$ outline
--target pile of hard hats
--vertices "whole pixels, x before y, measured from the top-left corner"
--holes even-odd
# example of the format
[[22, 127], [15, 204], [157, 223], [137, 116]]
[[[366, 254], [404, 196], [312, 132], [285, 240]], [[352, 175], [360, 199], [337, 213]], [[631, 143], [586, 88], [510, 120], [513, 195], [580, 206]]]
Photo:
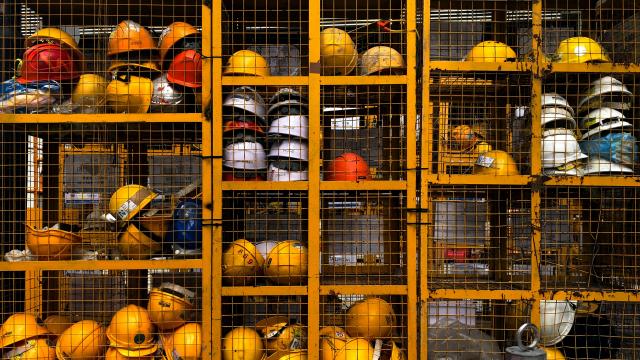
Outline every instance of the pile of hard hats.
[[631, 108], [633, 96], [626, 86], [618, 80], [610, 76], [606, 76], [592, 82], [583, 94], [578, 106], [578, 113], [581, 114], [580, 125], [582, 136], [579, 147], [590, 157], [585, 170], [585, 175], [608, 174], [633, 174], [635, 165], [638, 160], [638, 147], [636, 139], [633, 133], [633, 125], [623, 113]]
[[542, 129], [541, 158], [543, 174], [551, 176], [582, 176], [583, 160], [588, 157], [581, 152], [576, 136], [577, 128], [577, 123], [573, 117], [575, 113], [573, 109], [565, 99], [559, 95], [554, 93], [546, 93], [542, 95], [541, 106], [541, 125]]
[[307, 248], [298, 240], [286, 240], [278, 242], [270, 241], [265, 241], [255, 244], [245, 239], [238, 239], [229, 245], [223, 254], [223, 276], [224, 280], [234, 285], [255, 285], [257, 281], [256, 277], [264, 275], [268, 280], [277, 284], [290, 285], [302, 284], [306, 281], [308, 268], [308, 257]]
[[267, 181], [301, 181], [308, 180], [308, 137], [309, 131], [308, 106], [306, 98], [298, 91], [288, 88], [281, 88], [270, 98], [268, 113], [269, 123], [268, 135], [270, 146], [268, 156], [269, 164], [267, 174]]
[[0, 352], [2, 352], [3, 358], [10, 359], [41, 360], [56, 360], [57, 348], [54, 343], [54, 337], [44, 325], [44, 323], [34, 315], [26, 313], [15, 313], [7, 318], [0, 328]]

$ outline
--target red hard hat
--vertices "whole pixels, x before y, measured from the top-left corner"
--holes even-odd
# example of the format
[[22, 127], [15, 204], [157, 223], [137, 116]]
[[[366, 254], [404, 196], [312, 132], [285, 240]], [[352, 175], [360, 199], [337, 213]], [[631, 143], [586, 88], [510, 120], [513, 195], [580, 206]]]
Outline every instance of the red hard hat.
[[202, 66], [201, 55], [195, 50], [189, 49], [191, 50], [186, 50], [180, 53], [174, 58], [169, 67], [167, 73], [167, 81], [191, 88], [200, 88], [202, 85]]
[[369, 169], [366, 161], [360, 155], [353, 153], [345, 153], [336, 157], [334, 160], [329, 162], [326, 169], [324, 181], [353, 181], [370, 180]]
[[80, 77], [82, 73], [82, 62], [73, 60], [73, 55], [70, 50], [65, 50], [58, 44], [43, 43], [30, 47], [24, 54], [20, 70], [20, 76], [15, 80], [22, 84], [29, 82], [53, 80], [57, 81], [74, 79]]
[[264, 135], [264, 129], [260, 126], [254, 122], [250, 121], [242, 120], [229, 120], [224, 123], [223, 129], [223, 133], [232, 132], [238, 131], [251, 132]]

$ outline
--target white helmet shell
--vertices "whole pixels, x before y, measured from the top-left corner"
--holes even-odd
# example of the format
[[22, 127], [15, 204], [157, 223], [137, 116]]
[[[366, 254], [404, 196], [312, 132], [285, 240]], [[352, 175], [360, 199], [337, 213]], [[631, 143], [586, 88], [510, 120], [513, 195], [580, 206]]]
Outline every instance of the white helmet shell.
[[259, 95], [255, 89], [246, 86], [233, 89], [231, 93], [223, 100], [223, 107], [229, 109], [239, 109], [253, 114], [264, 120], [266, 115], [266, 106], [263, 98]]
[[542, 127], [544, 127], [554, 123], [557, 124], [561, 122], [568, 125], [572, 130], [577, 128], [577, 124], [571, 113], [567, 109], [562, 108], [551, 107], [553, 108], [543, 108], [541, 112], [541, 123]]
[[280, 182], [287, 181], [304, 181], [308, 180], [308, 171], [305, 170], [301, 171], [292, 171], [284, 169], [280, 169], [272, 163], [270, 163], [267, 172], [267, 180], [270, 181]]
[[257, 251], [261, 254], [264, 259], [267, 259], [268, 255], [271, 251], [278, 243], [275, 241], [262, 241], [255, 244]]
[[175, 89], [175, 88], [167, 79], [166, 74], [163, 74], [152, 81], [153, 90], [150, 107], [149, 111], [153, 113], [174, 113], [178, 112], [177, 105], [183, 103], [184, 99], [184, 94]]
[[543, 109], [548, 108], [559, 108], [564, 109], [571, 113], [572, 117], [575, 113], [573, 109], [569, 104], [568, 101], [561, 96], [555, 93], [546, 93], [542, 95], [541, 104]]
[[275, 137], [280, 135], [297, 137], [303, 139], [308, 139], [309, 129], [309, 122], [307, 117], [302, 115], [290, 115], [280, 117], [272, 121], [268, 131], [269, 136]]
[[619, 128], [630, 127], [633, 125], [623, 120], [626, 118], [620, 111], [606, 107], [603, 107], [590, 112], [584, 117], [580, 121], [581, 128], [588, 131], [582, 137], [583, 140], [603, 131]]
[[573, 325], [575, 318], [577, 306], [577, 301], [573, 300], [541, 300], [540, 305], [540, 336], [542, 345], [547, 346], [551, 346], [557, 344], [568, 335]]
[[308, 161], [308, 146], [305, 142], [298, 140], [284, 140], [276, 143], [271, 146], [268, 156], [270, 158], [293, 159], [303, 161]]
[[269, 100], [270, 107], [281, 102], [289, 100], [294, 100], [300, 103], [307, 103], [308, 101], [300, 92], [294, 89], [290, 88], [280, 88]]
[[610, 76], [606, 76], [592, 82], [590, 87], [578, 104], [578, 113], [585, 112], [594, 108], [599, 107], [606, 103], [631, 104], [633, 98], [630, 90], [618, 80]]
[[633, 174], [633, 169], [627, 166], [609, 161], [598, 156], [591, 155], [588, 160], [584, 170], [584, 175], [588, 175], [607, 174], [611, 173], [616, 174]]
[[555, 168], [574, 161], [587, 158], [588, 156], [581, 152], [578, 142], [573, 132], [567, 129], [553, 129], [545, 131], [542, 135], [542, 168]]
[[245, 141], [243, 142], [237, 142], [227, 145], [224, 150], [223, 159], [223, 165], [232, 169], [245, 170], [263, 170], [267, 168], [266, 153], [263, 146], [257, 142]]

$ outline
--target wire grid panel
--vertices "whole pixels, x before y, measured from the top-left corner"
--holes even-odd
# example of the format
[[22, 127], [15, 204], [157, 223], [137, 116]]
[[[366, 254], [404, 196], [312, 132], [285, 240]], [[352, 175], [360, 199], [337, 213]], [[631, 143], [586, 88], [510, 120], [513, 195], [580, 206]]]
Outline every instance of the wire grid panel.
[[[6, 351], [20, 352], [21, 341], [25, 340], [23, 336], [51, 340], [52, 346], [51, 351], [57, 351], [71, 357], [80, 355], [94, 357], [101, 356], [120, 347], [123, 351], [156, 354], [163, 339], [166, 350], [167, 340], [180, 337], [196, 328], [200, 329], [202, 307], [200, 290], [202, 286], [200, 271], [195, 269], [159, 270], [82, 270], [44, 271], [36, 281], [28, 282], [22, 288], [13, 290], [39, 294], [28, 301], [20, 303], [9, 311], [2, 311], [3, 330], [17, 334], [8, 338], [4, 343]], [[27, 333], [20, 335], [20, 327], [26, 328]]]
[[[530, 190], [526, 188], [511, 187], [463, 186], [452, 187], [432, 188], [430, 192], [430, 209], [432, 209], [428, 227], [428, 242], [429, 262], [422, 267], [431, 289], [437, 288], [487, 290], [508, 289], [528, 289], [530, 278], [521, 276], [530, 262], [523, 259], [524, 268], [509, 265], [512, 257], [522, 258], [520, 254], [510, 251], [506, 245], [512, 240], [513, 234], [508, 231], [510, 218], [509, 205], [530, 198]], [[521, 224], [530, 224], [530, 217], [525, 214], [521, 219]]]
[[403, 355], [398, 358], [406, 358], [408, 337], [413, 335], [407, 334], [407, 321], [413, 321], [407, 317], [406, 302], [406, 296], [373, 295], [369, 296], [358, 294], [336, 294], [321, 296], [320, 303], [320, 358], [340, 358], [347, 355], [369, 358], [377, 351], [381, 352], [385, 358], [389, 358], [392, 351]]
[[141, 0], [120, 3], [111, 1], [87, 4], [83, 1], [67, 0], [63, 1], [13, 3], [7, 6], [2, 16], [5, 42], [3, 47], [1, 68], [3, 85], [0, 101], [0, 113], [38, 114], [103, 113], [200, 113], [202, 77], [201, 40], [201, 7], [199, 3], [182, 4]]
[[222, 351], [224, 358], [230, 358], [232, 354], [258, 354], [257, 359], [264, 355], [271, 355], [278, 351], [298, 350], [306, 352], [308, 340], [307, 331], [307, 298], [303, 296], [283, 296], [261, 296], [223, 297], [221, 306], [223, 310], [222, 323]]
[[374, 191], [368, 192], [356, 192], [324, 191], [321, 195], [321, 219], [322, 223], [321, 240], [321, 249], [322, 283], [333, 284], [351, 284], [358, 283], [367, 285], [406, 284], [406, 219], [404, 213], [406, 199], [403, 193]]
[[222, 1], [222, 35], [223, 47], [222, 52], [225, 63], [223, 71], [223, 76], [303, 76], [308, 75], [308, 56], [309, 52], [308, 35], [309, 10], [307, 2], [301, 1]]
[[322, 128], [322, 152], [323, 162], [322, 166], [323, 180], [328, 181], [393, 180], [402, 180], [406, 178], [406, 113], [407, 109], [406, 98], [406, 88], [401, 85], [373, 85], [369, 86], [322, 86], [322, 102], [321, 124]]
[[633, 1], [591, 3], [587, 2], [559, 1], [547, 1], [543, 3], [542, 29], [544, 52], [551, 61], [561, 63], [613, 62], [618, 63], [638, 63], [638, 33], [636, 13], [636, 7]]
[[8, 253], [7, 260], [37, 260], [128, 259], [141, 260], [153, 257], [201, 257], [201, 203], [199, 199], [201, 177], [199, 147], [201, 142], [198, 124], [147, 124], [137, 123], [112, 125], [28, 125], [3, 124], [3, 206], [1, 223], [3, 231], [3, 254]]
[[308, 264], [307, 237], [307, 219], [308, 199], [305, 192], [284, 191], [280, 192], [243, 191], [223, 192], [224, 205], [223, 210], [223, 283], [229, 286], [284, 285], [306, 285]]
[[[433, 138], [427, 139], [433, 150], [431, 160], [435, 163], [434, 170], [442, 174], [466, 174], [515, 175], [528, 173], [530, 134], [512, 131], [517, 119], [529, 107], [531, 92], [531, 79], [530, 75], [487, 72], [464, 73], [440, 72], [432, 72], [430, 80], [430, 105], [432, 109]], [[486, 156], [479, 156], [490, 151]]]
[[532, 1], [507, 2], [497, 1], [459, 1], [443, 0], [441, 1], [431, 1], [430, 16], [431, 23], [430, 28], [430, 60], [435, 61], [512, 62], [517, 60], [526, 61], [531, 50], [532, 40]]

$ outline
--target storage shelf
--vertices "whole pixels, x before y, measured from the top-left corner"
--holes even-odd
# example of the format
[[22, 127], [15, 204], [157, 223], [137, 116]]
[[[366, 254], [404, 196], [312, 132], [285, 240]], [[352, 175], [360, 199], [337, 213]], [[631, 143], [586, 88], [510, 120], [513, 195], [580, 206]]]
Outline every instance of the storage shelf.
[[137, 123], [141, 122], [152, 123], [199, 123], [204, 119], [203, 115], [199, 113], [188, 113], [184, 114], [166, 113], [159, 114], [142, 113], [140, 114], [43, 114], [0, 114], [0, 123], [15, 124], [13, 123], [30, 124], [67, 123]]
[[57, 261], [32, 261], [10, 262], [0, 262], [0, 271], [33, 271], [56, 270], [131, 270], [154, 269], [181, 269], [202, 268], [204, 264], [203, 260], [199, 259], [170, 259], [166, 260], [79, 260]]

